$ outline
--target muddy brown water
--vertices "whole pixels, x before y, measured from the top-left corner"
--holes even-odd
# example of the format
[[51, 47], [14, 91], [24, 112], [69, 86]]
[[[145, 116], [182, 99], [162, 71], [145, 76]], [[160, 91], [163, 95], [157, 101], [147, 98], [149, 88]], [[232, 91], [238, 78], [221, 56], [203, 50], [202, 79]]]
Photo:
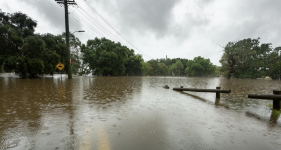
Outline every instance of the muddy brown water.
[[[1, 74], [0, 79], [0, 149], [38, 149], [42, 150], [57, 149], [100, 150], [160, 150], [211, 149], [252, 149], [259, 150], [270, 149], [274, 150], [281, 149], [281, 120], [278, 115], [272, 115], [272, 101], [248, 99], [246, 94], [272, 94], [272, 90], [281, 88], [281, 82], [272, 80], [231, 79], [217, 78], [155, 77], [84, 77], [74, 76], [72, 80], [68, 80], [66, 76], [55, 75], [54, 77], [47, 77], [36, 79], [21, 79], [11, 74]], [[232, 94], [222, 94], [220, 99], [215, 99], [215, 93], [177, 92], [171, 88], [181, 86], [195, 88], [215, 88], [219, 86], [223, 89], [232, 89]], [[165, 84], [170, 85], [170, 89], [162, 88]]]

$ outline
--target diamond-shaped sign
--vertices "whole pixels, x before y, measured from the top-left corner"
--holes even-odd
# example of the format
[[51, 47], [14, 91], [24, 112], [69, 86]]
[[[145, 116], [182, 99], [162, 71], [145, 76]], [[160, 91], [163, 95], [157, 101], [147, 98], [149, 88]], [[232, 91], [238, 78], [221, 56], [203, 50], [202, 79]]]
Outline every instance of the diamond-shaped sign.
[[65, 66], [60, 62], [55, 66], [60, 70], [62, 70]]

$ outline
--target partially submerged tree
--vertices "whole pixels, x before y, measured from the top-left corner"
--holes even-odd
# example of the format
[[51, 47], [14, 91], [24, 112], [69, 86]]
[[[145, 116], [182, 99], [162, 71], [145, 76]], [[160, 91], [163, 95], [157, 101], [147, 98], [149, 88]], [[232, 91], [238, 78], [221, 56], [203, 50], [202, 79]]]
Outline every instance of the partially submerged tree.
[[274, 51], [270, 43], [260, 44], [259, 39], [248, 39], [244, 39], [236, 42], [230, 42], [225, 46], [223, 50], [224, 52], [221, 58], [220, 62], [222, 65], [221, 70], [223, 73], [228, 79], [232, 77], [237, 78], [257, 78], [271, 75], [274, 78], [279, 75], [272, 75], [279, 69], [275, 69], [273, 66], [277, 67], [278, 61], [279, 59], [278, 52]]
[[37, 25], [36, 21], [32, 19], [25, 14], [18, 12], [11, 14], [3, 12], [0, 9], [0, 66], [3, 66], [4, 70], [10, 72], [16, 69], [16, 63], [17, 57], [19, 54], [19, 49], [22, 47], [23, 43], [23, 39], [34, 34], [34, 30]]
[[[84, 51], [83, 59], [84, 63], [88, 63], [91, 70], [95, 71], [94, 73], [98, 75], [108, 76], [108, 75], [112, 76], [116, 76], [125, 75], [127, 70], [127, 73], [135, 74], [139, 74], [141, 71], [141, 63], [140, 63], [143, 59], [142, 60], [141, 55], [134, 55], [134, 51], [124, 46], [119, 43], [116, 43], [105, 38], [96, 38], [93, 40], [88, 40], [87, 43], [86, 48], [82, 51]], [[127, 65], [127, 69], [126, 71], [126, 67]]]
[[37, 34], [34, 34], [35, 28], [37, 26], [37, 22], [25, 14], [18, 12], [11, 14], [5, 13], [0, 11], [0, 65], [3, 70], [10, 72], [14, 71], [23, 77], [36, 77], [39, 75], [48, 74], [52, 74], [55, 70], [55, 66], [58, 62], [64, 58], [59, 56], [65, 56], [65, 46], [64, 41], [61, 36], [56, 36], [49, 34], [45, 34], [41, 35]]
[[183, 73], [181, 72], [183, 68], [183, 65], [181, 61], [179, 60], [176, 61], [176, 62], [172, 64], [169, 68], [169, 75], [172, 75], [172, 73], [177, 76], [181, 75]]
[[193, 60], [189, 60], [186, 65], [187, 65], [187, 68], [185, 70], [186, 75], [189, 76], [196, 76], [200, 77], [205, 76], [209, 76], [213, 74], [214, 74], [215, 70], [215, 66], [211, 63], [209, 59], [204, 59], [203, 57], [199, 56], [197, 58], [196, 56]]

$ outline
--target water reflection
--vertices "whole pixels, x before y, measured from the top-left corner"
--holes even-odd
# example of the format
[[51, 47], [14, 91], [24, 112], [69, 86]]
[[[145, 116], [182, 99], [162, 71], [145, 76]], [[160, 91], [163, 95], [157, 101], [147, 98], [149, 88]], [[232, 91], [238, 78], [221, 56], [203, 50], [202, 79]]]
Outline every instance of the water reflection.
[[189, 93], [181, 91], [175, 91], [178, 92], [181, 94], [183, 94], [191, 97], [195, 99], [199, 100], [203, 102], [205, 102], [209, 104], [213, 105], [213, 104], [218, 107], [218, 106], [222, 106], [227, 109], [229, 109], [229, 106], [223, 103], [220, 103], [220, 99], [222, 98], [214, 98], [215, 100], [213, 103], [211, 99], [206, 99], [202, 97], [194, 95], [193, 94], [193, 93], [197, 93], [195, 92], [191, 92], [192, 94]]
[[220, 102], [220, 98], [216, 98], [215, 102], [215, 106], [216, 104], [218, 106]]
[[256, 118], [256, 119], [261, 121], [267, 123], [270, 128], [277, 126], [281, 127], [281, 123], [279, 122], [278, 121], [278, 120], [280, 116], [280, 112], [275, 111], [277, 112], [272, 111], [270, 117], [262, 115], [260, 115], [256, 113], [248, 111], [245, 114], [250, 117], [252, 117]]
[[[66, 76], [55, 75], [53, 78], [49, 77], [36, 79], [20, 79], [11, 75], [0, 76], [0, 149], [120, 149], [220, 149], [279, 149], [281, 141], [280, 137], [281, 131], [279, 115], [272, 115], [267, 101], [259, 101], [246, 98], [248, 93], [271, 93], [273, 89], [280, 87], [280, 82], [263, 81], [249, 80], [227, 80], [219, 78], [145, 77], [83, 77], [73, 76], [73, 80], [68, 80]], [[186, 87], [208, 88], [213, 89], [218, 85], [223, 89], [232, 89], [232, 94], [222, 94], [220, 99], [215, 99], [215, 93], [177, 92], [172, 90], [172, 87], [178, 87], [182, 85]], [[271, 115], [267, 119], [256, 122], [254, 115], [245, 115], [246, 112], [255, 112], [255, 114], [262, 114]], [[275, 125], [263, 127], [268, 121]], [[168, 84], [171, 89], [165, 89], [161, 86]]]

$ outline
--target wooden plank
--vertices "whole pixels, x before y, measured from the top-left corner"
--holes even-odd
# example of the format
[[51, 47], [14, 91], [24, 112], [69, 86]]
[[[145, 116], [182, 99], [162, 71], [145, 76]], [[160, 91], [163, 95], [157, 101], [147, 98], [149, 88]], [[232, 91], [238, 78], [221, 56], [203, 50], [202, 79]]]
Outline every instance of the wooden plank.
[[227, 90], [215, 89], [204, 89], [190, 88], [173, 88], [173, 90], [182, 91], [186, 91], [201, 92], [212, 92], [217, 93], [215, 92], [224, 93], [231, 93], [231, 90]]
[[252, 94], [248, 94], [248, 98], [259, 99], [274, 100], [280, 101], [281, 99], [281, 95], [264, 95]]

